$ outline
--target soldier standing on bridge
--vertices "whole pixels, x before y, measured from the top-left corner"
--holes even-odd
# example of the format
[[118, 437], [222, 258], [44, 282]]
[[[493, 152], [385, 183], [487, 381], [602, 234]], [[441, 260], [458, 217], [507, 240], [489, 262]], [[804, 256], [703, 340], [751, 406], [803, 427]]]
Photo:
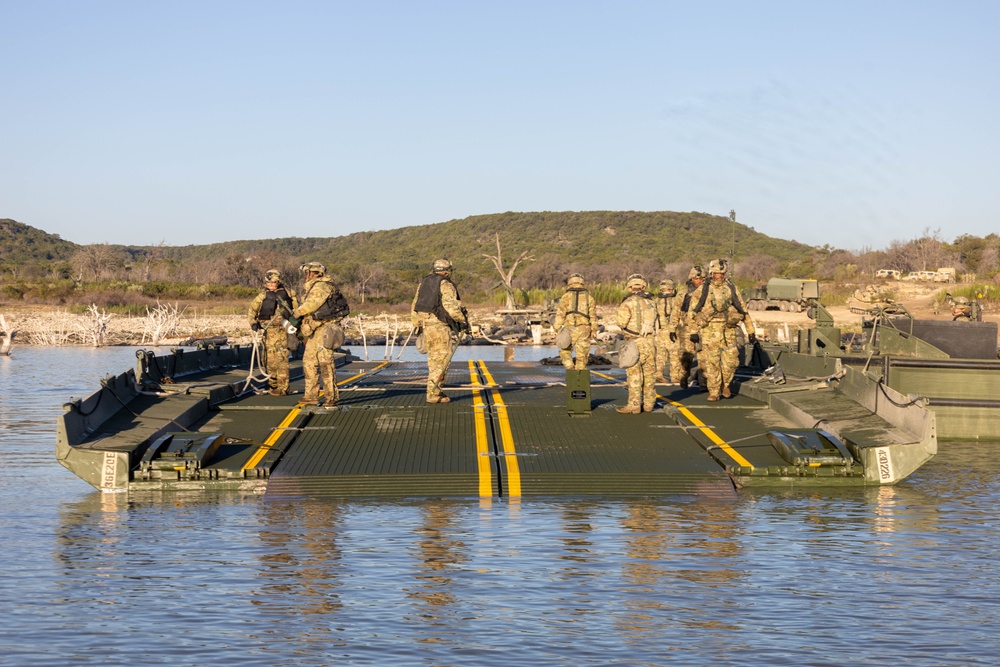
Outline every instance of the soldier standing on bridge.
[[732, 283], [726, 280], [727, 267], [725, 260], [717, 259], [710, 262], [708, 270], [712, 279], [691, 297], [691, 321], [698, 327], [703, 354], [698, 363], [703, 360], [710, 401], [718, 401], [721, 396], [729, 399], [732, 395], [730, 386], [738, 364], [737, 327], [741, 321], [745, 324], [751, 345], [756, 342], [755, 329]]
[[654, 411], [656, 399], [655, 380], [656, 374], [654, 337], [657, 313], [652, 294], [646, 292], [647, 282], [640, 274], [633, 274], [628, 277], [626, 285], [629, 293], [618, 308], [615, 315], [615, 322], [623, 331], [627, 340], [635, 343], [638, 348], [638, 361], [626, 369], [629, 390], [628, 405], [617, 408], [617, 412], [625, 414], [638, 414], [643, 411], [650, 412]]
[[343, 333], [338, 324], [350, 312], [347, 303], [340, 291], [326, 273], [326, 267], [318, 262], [309, 262], [302, 267], [306, 278], [304, 286], [305, 295], [301, 304], [293, 310], [294, 318], [301, 318], [299, 329], [305, 342], [303, 358], [303, 369], [305, 385], [304, 395], [301, 403], [305, 405], [319, 405], [320, 379], [323, 385], [326, 406], [336, 405], [340, 397], [336, 381], [334, 332]]
[[[569, 328], [570, 348], [560, 349], [559, 354], [564, 367], [568, 370], [585, 370], [589, 361], [590, 343], [597, 336], [598, 328], [595, 300], [584, 286], [584, 278], [580, 273], [574, 273], [568, 278], [566, 291], [559, 301], [553, 327], [558, 333], [563, 326]], [[573, 357], [575, 350], [575, 364]]]
[[[656, 302], [659, 325], [659, 329], [656, 338], [656, 366], [658, 373], [657, 381], [673, 384], [678, 382], [683, 375], [683, 369], [680, 358], [680, 345], [673, 321], [673, 314], [676, 298], [675, 281], [671, 279], [665, 279], [660, 281]], [[669, 366], [669, 379], [663, 370]]]
[[252, 331], [264, 331], [264, 365], [269, 378], [270, 394], [276, 396], [287, 396], [289, 384], [288, 334], [282, 323], [291, 315], [293, 309], [298, 306], [297, 296], [293, 290], [284, 286], [278, 271], [273, 269], [266, 272], [264, 276], [265, 289], [260, 292], [251, 303], [247, 313]]
[[699, 291], [705, 279], [704, 269], [699, 265], [694, 265], [690, 271], [685, 290], [681, 291], [675, 298], [675, 306], [671, 316], [670, 328], [676, 333], [681, 367], [681, 373], [678, 380], [682, 389], [687, 389], [689, 382], [692, 364], [701, 346], [697, 330], [690, 321], [689, 315], [691, 295]]
[[447, 403], [451, 400], [442, 390], [451, 360], [458, 343], [458, 335], [469, 326], [466, 313], [462, 306], [456, 286], [450, 279], [453, 268], [447, 258], [434, 261], [432, 273], [423, 278], [417, 290], [411, 308], [411, 324], [414, 331], [422, 332], [428, 356], [428, 376], [426, 388], [426, 402], [431, 403]]

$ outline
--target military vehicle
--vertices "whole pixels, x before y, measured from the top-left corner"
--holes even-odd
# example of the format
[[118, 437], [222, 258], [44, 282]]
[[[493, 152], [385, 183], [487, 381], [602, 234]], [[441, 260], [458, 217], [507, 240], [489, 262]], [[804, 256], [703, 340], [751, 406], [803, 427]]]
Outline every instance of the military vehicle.
[[235, 346], [177, 350], [165, 355], [139, 350], [135, 368], [105, 379], [92, 395], [66, 403], [57, 428], [56, 459], [99, 491], [132, 493], [223, 490], [279, 497], [419, 497], [518, 498], [524, 496], [622, 496], [670, 494], [730, 497], [743, 487], [887, 486], [903, 480], [937, 453], [934, 415], [924, 407], [839, 361], [801, 355], [764, 368], [759, 347], [747, 348], [733, 398], [714, 404], [696, 389], [662, 385], [654, 412], [625, 416], [613, 409], [627, 402], [624, 370], [606, 365], [572, 372], [534, 362], [489, 362], [478, 360], [452, 364], [444, 385], [452, 401], [433, 405], [425, 403], [425, 362], [365, 361], [338, 352], [340, 402], [330, 407], [302, 406], [301, 362], [291, 362], [292, 396], [269, 396], [266, 379], [251, 372], [252, 348]]
[[[900, 304], [875, 305], [864, 314], [860, 333], [844, 335], [827, 310], [815, 302], [807, 312], [815, 322], [814, 327], [798, 331], [793, 340], [787, 343], [770, 342], [762, 346], [767, 361], [779, 367], [787, 363], [801, 364], [801, 357], [814, 357], [823, 368], [836, 364], [858, 370], [881, 387], [890, 388], [907, 396], [904, 405], [922, 404], [935, 413], [938, 438], [945, 440], [1000, 440], [1000, 370], [997, 342], [998, 324], [994, 322], [932, 320], [916, 319]], [[776, 335], [766, 334], [765, 338], [775, 341]]]
[[809, 306], [811, 301], [819, 298], [819, 284], [817, 280], [807, 279], [770, 278], [766, 284], [754, 289], [746, 290], [743, 295], [747, 309], [756, 311], [776, 309], [791, 312], [800, 312]]

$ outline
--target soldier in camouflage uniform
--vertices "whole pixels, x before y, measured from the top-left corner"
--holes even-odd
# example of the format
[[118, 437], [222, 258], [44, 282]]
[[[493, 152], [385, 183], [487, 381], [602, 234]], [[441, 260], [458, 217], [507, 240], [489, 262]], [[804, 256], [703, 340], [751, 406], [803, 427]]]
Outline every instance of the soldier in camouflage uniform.
[[303, 357], [303, 368], [305, 384], [304, 396], [301, 403], [305, 405], [319, 405], [320, 385], [322, 381], [326, 406], [336, 405], [339, 400], [339, 392], [337, 387], [334, 351], [325, 344], [324, 338], [328, 328], [338, 326], [343, 317], [342, 310], [336, 305], [344, 300], [338, 288], [326, 274], [326, 267], [318, 262], [309, 262], [302, 267], [305, 275], [304, 296], [301, 304], [293, 310], [293, 315], [301, 320], [299, 327], [305, 346]]
[[458, 341], [457, 335], [469, 325], [455, 285], [450, 279], [453, 267], [447, 259], [439, 259], [433, 263], [432, 273], [423, 278], [418, 288], [411, 306], [411, 324], [414, 330], [422, 332], [428, 356], [428, 376], [426, 388], [426, 402], [431, 403], [447, 403], [451, 399], [441, 391]]
[[[566, 370], [585, 370], [588, 364], [591, 340], [597, 337], [598, 329], [595, 300], [584, 286], [584, 277], [576, 272], [568, 278], [566, 291], [559, 301], [553, 327], [558, 332], [563, 326], [570, 327], [571, 345], [570, 349], [560, 350], [559, 355]], [[575, 364], [573, 357], [575, 350]]]
[[[673, 384], [678, 382], [684, 373], [680, 357], [680, 345], [673, 320], [676, 298], [675, 281], [668, 279], [660, 281], [656, 302], [659, 326], [656, 338], [656, 367], [658, 372], [657, 381]], [[668, 366], [670, 370], [669, 380], [663, 369]]]
[[628, 405], [617, 409], [621, 414], [638, 414], [643, 411], [651, 412], [655, 409], [656, 395], [655, 384], [656, 370], [654, 338], [657, 314], [653, 295], [645, 291], [647, 284], [645, 279], [639, 274], [631, 274], [627, 280], [626, 287], [629, 292], [616, 311], [615, 322], [623, 331], [627, 340], [636, 342], [639, 352], [639, 359], [637, 363], [626, 369], [629, 392]]
[[670, 327], [676, 334], [681, 367], [680, 375], [676, 378], [682, 388], [686, 389], [689, 385], [692, 363], [696, 356], [700, 341], [695, 329], [689, 320], [689, 315], [691, 295], [700, 290], [705, 278], [704, 269], [699, 265], [695, 265], [690, 271], [686, 286], [675, 298], [675, 305], [671, 316]]
[[270, 394], [276, 396], [287, 395], [289, 386], [288, 335], [282, 323], [298, 304], [297, 297], [293, 290], [284, 286], [278, 270], [268, 270], [264, 276], [265, 289], [258, 294], [251, 303], [248, 310], [248, 317], [252, 331], [264, 331], [264, 366], [269, 378]]
[[756, 342], [754, 326], [732, 283], [726, 280], [727, 266], [725, 260], [711, 260], [708, 270], [712, 278], [691, 299], [691, 319], [700, 332], [703, 351], [704, 371], [707, 381], [710, 401], [718, 401], [721, 396], [729, 399], [732, 395], [730, 386], [738, 363], [737, 328], [740, 322], [744, 322], [751, 345]]

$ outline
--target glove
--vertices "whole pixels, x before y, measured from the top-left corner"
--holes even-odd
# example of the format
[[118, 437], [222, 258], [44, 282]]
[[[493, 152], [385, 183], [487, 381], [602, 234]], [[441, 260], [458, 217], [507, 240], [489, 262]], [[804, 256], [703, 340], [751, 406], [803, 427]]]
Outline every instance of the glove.
[[748, 336], [749, 343], [752, 345], [756, 345], [757, 339], [755, 333], [750, 333]]
[[700, 335], [696, 333], [695, 334], [691, 334], [689, 337], [690, 342], [695, 343], [699, 343], [700, 341]]
[[669, 331], [669, 338], [670, 342], [677, 342], [677, 335], [675, 331], [671, 331], [670, 333]]
[[262, 327], [261, 327], [260, 323], [255, 321], [250, 326], [251, 330], [255, 332], [260, 331]]
[[287, 319], [290, 325], [296, 329], [300, 328], [301, 322], [301, 318], [296, 317], [291, 315], [289, 315]]

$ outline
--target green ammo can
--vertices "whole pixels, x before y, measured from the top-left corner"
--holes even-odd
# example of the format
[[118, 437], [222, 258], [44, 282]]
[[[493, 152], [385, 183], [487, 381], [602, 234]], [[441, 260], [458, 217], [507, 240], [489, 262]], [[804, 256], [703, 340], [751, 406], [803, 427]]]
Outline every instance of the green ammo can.
[[566, 370], [567, 403], [569, 415], [575, 417], [589, 417], [591, 413], [591, 399], [590, 376], [589, 370]]

